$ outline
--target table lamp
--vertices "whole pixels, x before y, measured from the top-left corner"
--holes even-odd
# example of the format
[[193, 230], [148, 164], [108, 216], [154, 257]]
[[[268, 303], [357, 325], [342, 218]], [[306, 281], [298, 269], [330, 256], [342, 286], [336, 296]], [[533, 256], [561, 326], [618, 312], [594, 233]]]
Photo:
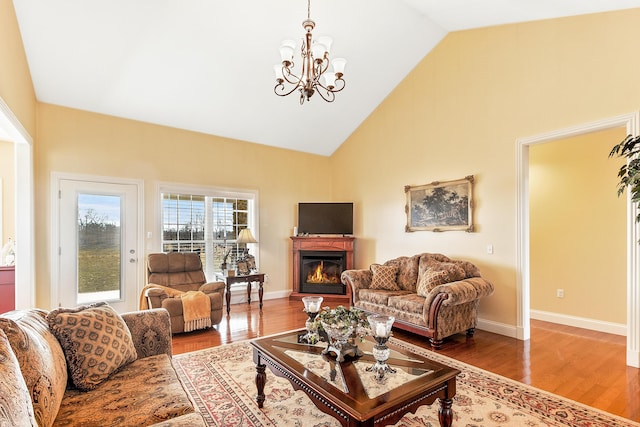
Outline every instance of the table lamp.
[[[242, 259], [238, 261], [238, 272], [245, 275], [250, 273], [251, 269], [255, 267], [255, 264], [249, 267], [247, 260], [249, 256], [248, 253], [248, 248], [244, 248], [242, 256]], [[237, 240], [237, 244], [258, 243], [252, 234], [249, 228], [246, 228], [241, 230]]]

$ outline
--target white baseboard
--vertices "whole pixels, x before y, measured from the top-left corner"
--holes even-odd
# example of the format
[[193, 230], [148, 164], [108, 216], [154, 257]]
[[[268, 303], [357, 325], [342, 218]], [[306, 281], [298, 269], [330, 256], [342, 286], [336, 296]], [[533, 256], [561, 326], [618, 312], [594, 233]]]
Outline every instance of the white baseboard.
[[626, 357], [627, 365], [630, 366], [640, 368], [640, 352], [631, 350], [627, 350], [627, 359]]
[[531, 319], [539, 320], [565, 325], [602, 332], [618, 335], [626, 336], [627, 332], [626, 324], [622, 324], [574, 316], [537, 310], [530, 310], [530, 315]]
[[[246, 287], [239, 287], [231, 290], [231, 305], [236, 304], [247, 303], [247, 294]], [[263, 302], [270, 299], [288, 298], [292, 291], [288, 290], [283, 290], [279, 291], [264, 292], [263, 297]], [[253, 289], [252, 287], [251, 300], [253, 302], [259, 301], [258, 290], [257, 288]]]
[[496, 322], [484, 319], [478, 318], [477, 329], [480, 329], [486, 331], [513, 338], [517, 338], [517, 331], [515, 326]]

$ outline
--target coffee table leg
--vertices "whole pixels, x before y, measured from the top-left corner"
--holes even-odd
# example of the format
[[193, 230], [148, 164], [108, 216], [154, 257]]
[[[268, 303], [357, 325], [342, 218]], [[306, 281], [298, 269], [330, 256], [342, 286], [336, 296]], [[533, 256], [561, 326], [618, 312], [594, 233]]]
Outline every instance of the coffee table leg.
[[443, 399], [441, 397], [440, 402], [439, 409], [438, 413], [439, 421], [441, 427], [451, 427], [453, 418], [452, 403], [452, 399], [447, 399], [449, 398]]
[[263, 408], [263, 404], [265, 400], [264, 388], [266, 383], [266, 375], [265, 371], [266, 369], [266, 365], [256, 364], [256, 375], [255, 379], [258, 393], [256, 399], [259, 408]]

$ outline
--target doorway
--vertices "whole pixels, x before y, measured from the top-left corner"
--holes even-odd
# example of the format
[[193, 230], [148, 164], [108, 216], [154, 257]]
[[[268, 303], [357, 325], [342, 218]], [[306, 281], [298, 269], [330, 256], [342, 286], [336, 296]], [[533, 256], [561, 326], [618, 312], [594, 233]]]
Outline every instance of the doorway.
[[[529, 229], [530, 225], [529, 214], [529, 147], [533, 145], [585, 134], [597, 131], [621, 127], [625, 127], [627, 134], [640, 135], [640, 113], [636, 112], [603, 120], [517, 140], [517, 178], [518, 184], [517, 209], [517, 314], [516, 337], [522, 340], [528, 340], [530, 336], [530, 254], [529, 250], [530, 242]], [[627, 308], [627, 365], [640, 368], [640, 278], [637, 274], [640, 270], [640, 259], [637, 242], [640, 235], [640, 228], [635, 221], [635, 209], [629, 197], [627, 197], [627, 294], [626, 302]]]
[[14, 190], [16, 196], [14, 201], [15, 223], [15, 283], [19, 283], [15, 291], [15, 309], [21, 309], [31, 308], [35, 306], [35, 286], [34, 199], [33, 178], [34, 174], [33, 161], [33, 139], [7, 105], [0, 97], [0, 139], [14, 143], [15, 186]]
[[626, 128], [619, 127], [529, 146], [529, 189], [531, 318], [566, 325], [626, 336], [626, 199], [616, 194], [618, 169], [625, 163], [624, 159], [607, 157], [613, 144], [626, 138]]
[[140, 250], [139, 227], [139, 201], [141, 183], [101, 178], [65, 176], [54, 179], [58, 193], [57, 201], [58, 222], [54, 230], [57, 242], [58, 270], [55, 291], [51, 294], [58, 296], [51, 305], [69, 307], [102, 301], [106, 301], [119, 312], [136, 310], [139, 288], [138, 255]]

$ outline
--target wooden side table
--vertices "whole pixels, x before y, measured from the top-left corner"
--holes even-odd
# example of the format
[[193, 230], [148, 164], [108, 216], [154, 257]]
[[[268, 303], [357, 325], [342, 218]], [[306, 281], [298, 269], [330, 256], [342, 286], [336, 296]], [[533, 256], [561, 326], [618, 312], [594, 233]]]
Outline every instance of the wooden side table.
[[247, 283], [247, 291], [248, 303], [251, 304], [251, 287], [252, 283], [257, 282], [259, 283], [258, 296], [259, 294], [259, 306], [261, 310], [263, 306], [263, 295], [264, 273], [255, 273], [253, 274], [246, 275], [228, 276], [218, 275], [218, 278], [226, 283], [226, 294], [227, 316], [230, 312], [230, 304], [231, 298], [230, 289], [232, 284], [237, 283]]

